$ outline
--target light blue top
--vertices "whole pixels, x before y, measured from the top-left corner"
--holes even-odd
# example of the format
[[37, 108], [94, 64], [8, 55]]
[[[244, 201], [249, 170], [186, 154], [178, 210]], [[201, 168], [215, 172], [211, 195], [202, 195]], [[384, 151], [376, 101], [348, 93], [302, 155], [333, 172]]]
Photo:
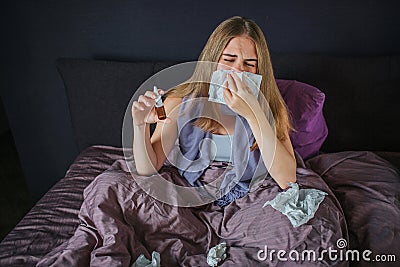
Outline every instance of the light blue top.
[[[231, 110], [225, 105], [220, 104], [220, 110], [225, 114], [235, 116], [235, 126], [232, 141], [232, 151], [231, 155], [232, 163], [224, 172], [222, 182], [218, 181], [218, 185], [212, 193], [219, 198], [214, 202], [222, 208], [237, 199], [244, 196], [250, 191], [250, 184], [253, 191], [265, 178], [272, 179], [261, 157], [260, 149], [249, 150], [249, 149], [256, 140], [246, 119]], [[210, 132], [198, 127], [193, 123], [196, 119], [208, 114], [209, 111], [204, 110], [208, 105], [208, 99], [192, 97], [190, 95], [183, 98], [177, 121], [179, 135], [179, 139], [172, 152], [176, 154], [172, 160], [176, 164], [179, 174], [193, 186], [202, 186], [203, 184], [199, 179], [209, 167], [211, 162], [214, 158], [211, 154], [211, 147], [215, 145]]]
[[232, 150], [232, 143], [233, 135], [225, 135], [211, 134], [211, 137], [214, 142], [215, 146], [213, 144], [211, 147], [211, 155], [215, 155], [214, 161], [219, 161], [232, 162], [231, 156]]

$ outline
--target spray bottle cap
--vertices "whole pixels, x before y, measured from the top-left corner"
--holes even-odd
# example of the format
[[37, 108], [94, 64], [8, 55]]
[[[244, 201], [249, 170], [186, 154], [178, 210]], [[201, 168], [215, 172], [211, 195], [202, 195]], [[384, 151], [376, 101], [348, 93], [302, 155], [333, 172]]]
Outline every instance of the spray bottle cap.
[[158, 107], [162, 106], [163, 104], [161, 96], [158, 92], [158, 90], [157, 86], [154, 86], [153, 89], [153, 91], [156, 95], [156, 102], [155, 106]]

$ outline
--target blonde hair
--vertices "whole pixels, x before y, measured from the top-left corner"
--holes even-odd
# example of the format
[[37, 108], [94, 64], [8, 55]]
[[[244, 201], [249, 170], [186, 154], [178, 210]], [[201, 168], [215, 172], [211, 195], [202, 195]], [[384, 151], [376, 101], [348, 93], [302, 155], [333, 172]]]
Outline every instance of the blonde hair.
[[[275, 123], [276, 135], [279, 140], [283, 141], [287, 138], [288, 132], [292, 129], [289, 118], [288, 112], [284, 101], [277, 87], [274, 76], [269, 52], [264, 34], [257, 24], [252, 20], [238, 16], [234, 16], [222, 22], [213, 32], [210, 36], [198, 59], [201, 62], [218, 62], [225, 48], [232, 38], [244, 35], [252, 40], [256, 47], [258, 60], [256, 73], [262, 75], [263, 78], [261, 83], [260, 90], [265, 98], [271, 110]], [[216, 64], [209, 66], [215, 66], [210, 68], [204, 68], [204, 64], [200, 67], [198, 63], [191, 79], [186, 83], [178, 86], [169, 91], [167, 96], [176, 97], [183, 97], [189, 95], [193, 97], [208, 97], [209, 83], [200, 81], [209, 81]], [[215, 120], [205, 117], [201, 117], [196, 120], [195, 125], [206, 131], [212, 132], [219, 128], [220, 124]], [[259, 102], [265, 110], [266, 106], [261, 101], [259, 96]], [[251, 148], [252, 150], [257, 147], [256, 142]], [[206, 110], [216, 110], [214, 108]], [[208, 103], [212, 106], [214, 104]]]

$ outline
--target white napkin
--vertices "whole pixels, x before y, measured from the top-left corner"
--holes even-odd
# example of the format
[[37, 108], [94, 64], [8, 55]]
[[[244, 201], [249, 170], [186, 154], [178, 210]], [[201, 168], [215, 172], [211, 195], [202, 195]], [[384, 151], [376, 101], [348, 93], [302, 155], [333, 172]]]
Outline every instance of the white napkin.
[[254, 95], [258, 97], [259, 92], [262, 79], [262, 76], [260, 75], [248, 72], [238, 72], [231, 70], [218, 70], [213, 72], [211, 79], [209, 90], [209, 101], [218, 102], [216, 103], [226, 104], [223, 95], [223, 86], [227, 78], [227, 74], [231, 72], [235, 72], [241, 80], [245, 82], [245, 83], [251, 90]]

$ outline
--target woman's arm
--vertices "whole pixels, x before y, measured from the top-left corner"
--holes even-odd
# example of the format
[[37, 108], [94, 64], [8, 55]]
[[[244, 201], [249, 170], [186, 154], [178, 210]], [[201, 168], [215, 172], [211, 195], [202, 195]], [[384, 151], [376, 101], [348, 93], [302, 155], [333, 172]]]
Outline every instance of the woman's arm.
[[[171, 150], [177, 138], [177, 116], [179, 109], [179, 105], [183, 100], [180, 98], [167, 98], [164, 103], [164, 107], [168, 118], [165, 120], [158, 120], [157, 116], [154, 110], [155, 96], [151, 91], [148, 91], [136, 101], [132, 104], [133, 128], [133, 154], [136, 166], [136, 170], [139, 175], [144, 175], [148, 176], [157, 173], [165, 161], [168, 154]], [[151, 138], [150, 137], [150, 123], [157, 123], [155, 130]]]
[[296, 182], [296, 163], [293, 150], [288, 134], [283, 142], [277, 139], [275, 134], [270, 125], [264, 113], [261, 109], [259, 105], [255, 106], [253, 115], [247, 119], [256, 140], [266, 167], [269, 168], [269, 172], [274, 179], [282, 189], [288, 188], [288, 182]]
[[232, 75], [228, 75], [228, 81], [226, 85], [231, 90], [225, 89], [224, 92], [224, 97], [227, 104], [230, 108], [245, 118], [248, 122], [253, 133], [261, 153], [265, 165], [269, 170], [270, 174], [282, 189], [288, 188], [288, 182], [296, 182], [296, 163], [292, 146], [288, 134], [286, 135], [286, 139], [282, 142], [278, 140], [267, 119], [256, 97], [252, 94], [247, 86], [240, 80], [236, 74]]

